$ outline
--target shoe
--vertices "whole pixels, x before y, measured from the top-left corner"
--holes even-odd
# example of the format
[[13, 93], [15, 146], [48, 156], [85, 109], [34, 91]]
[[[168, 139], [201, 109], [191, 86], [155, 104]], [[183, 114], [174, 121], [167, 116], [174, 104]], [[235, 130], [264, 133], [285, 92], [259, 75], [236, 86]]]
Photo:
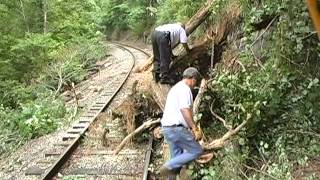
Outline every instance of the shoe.
[[160, 171], [160, 175], [163, 177], [167, 177], [171, 179], [172, 179], [176, 178], [177, 174], [174, 170], [171, 170], [164, 166], [162, 166], [159, 171]]
[[172, 79], [166, 78], [161, 78], [160, 80], [160, 84], [165, 84], [174, 85], [175, 83], [176, 82]]

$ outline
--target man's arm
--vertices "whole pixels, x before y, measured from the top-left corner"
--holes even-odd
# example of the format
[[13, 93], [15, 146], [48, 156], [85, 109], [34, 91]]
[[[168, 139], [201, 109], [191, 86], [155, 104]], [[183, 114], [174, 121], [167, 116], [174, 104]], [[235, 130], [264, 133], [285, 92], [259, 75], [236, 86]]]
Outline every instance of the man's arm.
[[181, 27], [180, 34], [180, 42], [183, 46], [187, 52], [188, 54], [190, 51], [190, 49], [187, 43], [188, 41], [187, 34], [186, 36], [186, 31], [182, 28]]
[[193, 120], [193, 114], [192, 109], [188, 108], [184, 108], [180, 110], [189, 127], [192, 129], [192, 133], [194, 137], [196, 140], [200, 140], [202, 136], [202, 132], [200, 131], [199, 130], [196, 125], [194, 121]]
[[193, 120], [193, 113], [191, 108], [184, 108], [180, 109], [181, 112], [188, 125], [192, 130], [196, 130], [197, 128], [197, 127], [194, 121]]

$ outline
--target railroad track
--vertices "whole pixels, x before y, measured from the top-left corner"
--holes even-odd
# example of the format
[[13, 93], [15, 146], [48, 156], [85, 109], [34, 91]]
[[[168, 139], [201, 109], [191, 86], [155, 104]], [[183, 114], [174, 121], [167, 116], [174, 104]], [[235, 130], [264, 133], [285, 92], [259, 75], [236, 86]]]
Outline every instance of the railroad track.
[[[148, 167], [150, 159], [152, 146], [152, 137], [149, 137], [148, 142], [143, 145], [142, 151], [135, 149], [130, 149], [124, 150], [119, 156], [114, 157], [111, 150], [99, 151], [94, 150], [88, 154], [81, 153], [75, 156], [78, 158], [83, 157], [87, 162], [91, 160], [85, 158], [93, 155], [98, 156], [103, 160], [102, 166], [97, 166], [93, 168], [83, 167], [69, 168], [67, 167], [72, 167], [72, 161], [69, 161], [70, 157], [74, 156], [75, 150], [81, 152], [80, 147], [80, 142], [85, 136], [87, 131], [92, 125], [100, 114], [107, 108], [118, 93], [130, 75], [135, 64], [137, 53], [144, 54], [145, 57], [151, 56], [148, 53], [138, 48], [118, 43], [111, 43], [112, 46], [115, 46], [123, 52], [123, 57], [119, 58], [120, 61], [130, 61], [130, 63], [126, 62], [127, 65], [122, 68], [126, 71], [122, 71], [116, 72], [117, 75], [111, 79], [106, 79], [105, 83], [110, 85], [100, 92], [98, 96], [90, 104], [87, 109], [71, 127], [65, 132], [60, 141], [53, 145], [53, 151], [46, 153], [43, 160], [39, 161], [37, 168], [33, 167], [26, 170], [25, 174], [36, 177], [36, 179], [53, 179], [60, 171], [62, 174], [81, 175], [101, 175], [113, 177], [116, 179], [147, 179], [148, 173]], [[119, 127], [119, 122], [110, 122], [109, 125], [111, 130], [116, 131]], [[136, 163], [132, 163], [122, 166], [129, 161], [133, 162], [136, 161]], [[121, 137], [114, 141], [115, 142], [121, 140]], [[66, 170], [61, 170], [64, 165]], [[112, 132], [109, 136], [112, 137]]]

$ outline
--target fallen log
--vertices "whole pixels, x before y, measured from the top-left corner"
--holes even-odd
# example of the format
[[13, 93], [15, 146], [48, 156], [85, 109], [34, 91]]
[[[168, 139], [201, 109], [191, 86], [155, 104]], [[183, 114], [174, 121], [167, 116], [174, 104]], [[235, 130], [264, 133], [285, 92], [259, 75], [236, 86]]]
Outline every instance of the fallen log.
[[235, 5], [236, 6], [229, 6], [226, 10], [223, 16], [220, 21], [211, 27], [207, 29], [206, 34], [203, 40], [199, 43], [194, 45], [194, 46], [189, 53], [180, 50], [177, 54], [177, 58], [173, 60], [170, 66], [170, 71], [175, 72], [179, 68], [183, 69], [190, 65], [195, 67], [199, 66], [202, 71], [201, 73], [206, 73], [206, 69], [211, 66], [211, 56], [207, 53], [210, 48], [214, 47], [214, 55], [212, 65], [213, 65], [220, 61], [224, 46], [226, 45], [227, 37], [236, 27], [238, 25], [240, 18], [240, 14], [241, 12], [239, 7]]
[[206, 19], [211, 13], [211, 11], [210, 10], [215, 1], [213, 0], [208, 0], [205, 4], [205, 5], [200, 8], [189, 20], [186, 24], [186, 31], [187, 35], [189, 35]]
[[160, 123], [160, 119], [154, 120], [151, 119], [144, 123], [128, 135], [126, 136], [115, 150], [113, 154], [116, 155], [120, 152], [127, 143], [128, 141], [132, 139], [135, 135], [140, 133], [154, 125]]

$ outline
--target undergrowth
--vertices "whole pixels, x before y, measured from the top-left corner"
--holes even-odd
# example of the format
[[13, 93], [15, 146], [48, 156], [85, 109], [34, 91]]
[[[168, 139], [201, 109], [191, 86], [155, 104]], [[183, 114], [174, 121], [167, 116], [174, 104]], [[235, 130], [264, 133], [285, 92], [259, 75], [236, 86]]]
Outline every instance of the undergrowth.
[[[267, 0], [256, 2], [242, 0], [242, 18], [243, 36], [241, 41], [244, 45], [242, 50], [239, 50], [239, 57], [236, 63], [240, 66], [235, 70], [222, 62], [212, 71], [212, 75], [207, 96], [208, 101], [205, 101], [203, 107], [208, 107], [212, 104], [215, 112], [227, 120], [228, 124], [235, 127], [245, 120], [249, 120], [245, 128], [227, 144], [225, 148], [217, 152], [217, 158], [209, 164], [202, 167], [192, 167], [195, 169], [200, 168], [201, 170], [193, 171], [193, 177], [208, 179], [294, 179], [294, 170], [298, 167], [302, 167], [308, 164], [308, 160], [319, 155], [320, 151], [320, 146], [318, 142], [320, 137], [320, 114], [318, 110], [320, 96], [319, 69], [320, 61], [319, 54], [320, 46], [305, 5], [301, 6], [304, 2], [300, 0], [288, 1], [271, 1]], [[205, 132], [219, 137], [216, 132], [224, 133], [223, 127], [216, 122], [211, 124], [210, 128], [206, 128]], [[262, 37], [265, 42], [259, 52], [262, 56], [256, 58], [256, 51], [251, 49], [258, 44], [257, 33], [266, 33]], [[211, 117], [209, 109], [203, 109], [202, 124]], [[306, 178], [315, 178], [315, 174], [308, 174]]]

